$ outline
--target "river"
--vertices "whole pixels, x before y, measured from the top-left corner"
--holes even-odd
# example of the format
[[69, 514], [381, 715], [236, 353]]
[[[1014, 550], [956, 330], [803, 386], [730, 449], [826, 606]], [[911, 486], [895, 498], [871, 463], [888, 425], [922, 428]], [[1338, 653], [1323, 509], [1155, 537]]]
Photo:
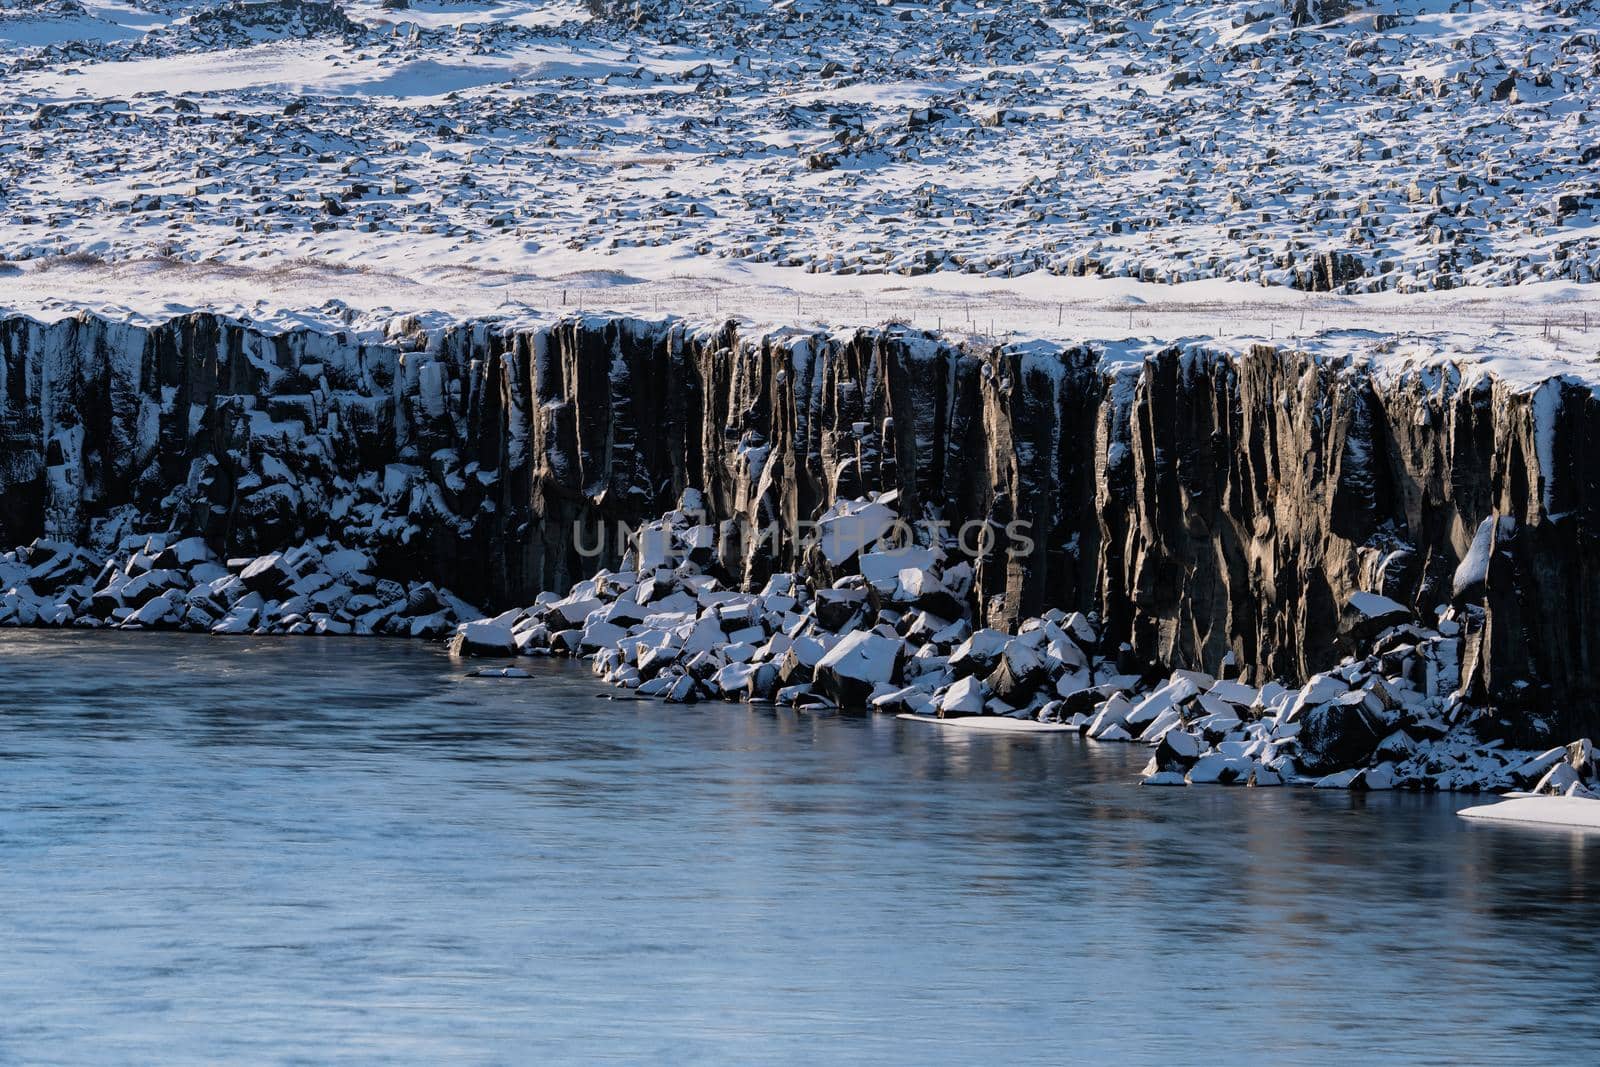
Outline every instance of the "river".
[[1466, 1062], [1572, 1056], [1600, 1011], [1600, 834], [1471, 825], [1453, 813], [1472, 798], [1281, 789], [1140, 787], [1144, 750], [1065, 737], [975, 736], [887, 718], [616, 699], [578, 665], [533, 662], [531, 679], [475, 679], [433, 645], [381, 639], [249, 639], [6, 630], [0, 638], [0, 1062], [166, 1062], [898, 1062]]

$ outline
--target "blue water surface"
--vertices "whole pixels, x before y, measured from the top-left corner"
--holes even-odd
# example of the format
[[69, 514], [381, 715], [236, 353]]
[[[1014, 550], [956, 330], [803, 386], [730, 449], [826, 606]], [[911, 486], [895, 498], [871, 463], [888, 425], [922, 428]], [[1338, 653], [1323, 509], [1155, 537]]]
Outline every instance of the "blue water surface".
[[533, 663], [533, 679], [475, 679], [433, 645], [377, 639], [246, 638], [0, 631], [0, 1062], [815, 1063], [1530, 1062], [1581, 1055], [1600, 1006], [1600, 834], [1471, 825], [1453, 812], [1472, 798], [1212, 787], [1154, 789], [1137, 784], [1145, 750], [1062, 737], [972, 735], [889, 718], [621, 700], [573, 664]]

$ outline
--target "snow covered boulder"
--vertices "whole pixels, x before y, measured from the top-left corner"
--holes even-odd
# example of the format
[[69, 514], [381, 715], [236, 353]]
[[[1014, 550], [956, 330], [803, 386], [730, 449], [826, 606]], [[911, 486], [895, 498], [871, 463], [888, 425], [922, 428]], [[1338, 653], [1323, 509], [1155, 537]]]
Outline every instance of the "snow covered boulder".
[[371, 571], [373, 567], [372, 559], [364, 552], [355, 549], [341, 548], [330, 552], [322, 557], [322, 569], [337, 578], [359, 573]]
[[1165, 712], [1196, 696], [1202, 690], [1196, 680], [1185, 672], [1175, 672], [1168, 681], [1139, 701], [1127, 713], [1123, 721], [1128, 729], [1137, 734], [1146, 728]]
[[587, 651], [617, 647], [628, 635], [625, 628], [609, 622], [597, 621], [584, 627], [580, 641], [580, 649]]
[[1247, 781], [1253, 768], [1250, 760], [1242, 758], [1224, 755], [1220, 753], [1210, 753], [1199, 758], [1190, 768], [1185, 779], [1191, 784], [1242, 784]]
[[510, 625], [498, 619], [483, 619], [464, 624], [453, 637], [449, 646], [450, 653], [457, 657], [474, 656], [486, 657], [503, 656], [514, 656], [518, 654], [518, 645]]
[[161, 551], [155, 558], [155, 566], [170, 569], [188, 568], [196, 564], [215, 558], [203, 537], [189, 537], [179, 541]]
[[[1525, 788], [1532, 785], [1544, 776], [1554, 765], [1564, 762], [1567, 756], [1567, 749], [1563, 747], [1555, 747], [1526, 760], [1512, 771], [1512, 779], [1518, 785]], [[1380, 747], [1380, 755], [1392, 746], [1390, 740], [1386, 739], [1384, 745]], [[1413, 741], [1410, 751], [1401, 752], [1401, 758], [1409, 756], [1416, 746]]]
[[1363, 770], [1351, 784], [1350, 788], [1361, 791], [1387, 791], [1395, 788], [1397, 780], [1393, 764], [1386, 762]]
[[721, 666], [712, 676], [710, 680], [713, 689], [725, 699], [739, 699], [746, 692], [750, 679], [757, 669], [753, 664], [736, 662]]
[[1411, 621], [1414, 615], [1409, 608], [1391, 599], [1372, 592], [1360, 591], [1351, 595], [1341, 610], [1338, 631], [1339, 638], [1347, 649], [1360, 650], [1385, 630]]
[[690, 528], [684, 532], [681, 539], [688, 559], [698, 566], [706, 566], [714, 561], [717, 541], [715, 528], [703, 524]]
[[700, 696], [700, 686], [693, 677], [686, 674], [676, 677], [661, 695], [670, 703], [692, 703], [697, 702]]
[[1014, 707], [1022, 707], [1030, 702], [1049, 678], [1045, 662], [1039, 654], [1021, 640], [1015, 639], [1007, 643], [998, 664], [985, 681], [995, 697]]
[[176, 619], [172, 618], [174, 610], [173, 600], [166, 596], [158, 596], [145, 602], [122, 623], [126, 627], [158, 627]]
[[913, 685], [890, 690], [875, 695], [871, 701], [873, 708], [880, 712], [890, 714], [912, 714], [933, 715], [937, 708], [928, 693], [918, 686]]
[[833, 505], [818, 522], [819, 533], [818, 546], [823, 557], [831, 567], [840, 568], [889, 532], [898, 518], [896, 513], [884, 503], [873, 501], [857, 501], [841, 500]]
[[981, 682], [975, 676], [968, 676], [957, 681], [948, 688], [937, 703], [939, 717], [969, 716], [982, 714], [985, 706], [985, 693]]
[[1009, 640], [1006, 634], [996, 629], [985, 628], [976, 631], [953, 650], [949, 659], [949, 667], [957, 677], [972, 675], [986, 676], [994, 670]]
[[859, 558], [859, 571], [871, 584], [896, 590], [897, 597], [905, 594], [897, 588], [905, 578], [906, 572], [927, 577], [935, 582], [934, 571], [940, 553], [929, 547], [908, 546], [864, 553]]
[[1154, 786], [1185, 786], [1189, 784], [1184, 775], [1176, 772], [1157, 771], [1148, 775], [1143, 780], [1143, 785]]
[[170, 590], [176, 589], [183, 581], [183, 576], [176, 572], [163, 570], [150, 570], [137, 575], [126, 581], [119, 589], [121, 602], [128, 607], [139, 608], [148, 602]]
[[783, 654], [777, 665], [776, 685], [783, 688], [808, 685], [813, 681], [815, 667], [821, 655], [815, 641], [810, 639], [802, 639], [805, 643], [798, 641]]
[[1577, 773], [1567, 762], [1560, 762], [1553, 766], [1535, 785], [1532, 792], [1544, 795], [1563, 795], [1570, 789], [1581, 784]]
[[1329, 774], [1317, 780], [1314, 784], [1314, 788], [1321, 789], [1351, 789], [1359, 778], [1362, 772], [1358, 767]]
[[1133, 709], [1133, 704], [1124, 696], [1119, 693], [1112, 696], [1099, 705], [1093, 717], [1084, 731], [1092, 740], [1125, 740], [1132, 736], [1126, 728], [1127, 717]]
[[1287, 709], [1281, 716], [1281, 722], [1292, 723], [1298, 721], [1309, 709], [1336, 698], [1349, 690], [1349, 684], [1337, 675], [1324, 673], [1315, 675], [1295, 694]]
[[865, 706], [876, 685], [895, 682], [901, 675], [904, 647], [902, 641], [871, 631], [856, 631], [841, 638], [817, 663], [815, 673], [816, 687], [842, 707]]
[[1372, 756], [1387, 732], [1386, 726], [1361, 703], [1335, 702], [1318, 706], [1302, 713], [1298, 738], [1301, 767], [1310, 774], [1323, 774], [1360, 765]]
[[561, 621], [569, 626], [580, 627], [591, 612], [603, 608], [604, 604], [599, 599], [591, 597], [570, 596], [550, 606], [551, 613]]
[[828, 631], [837, 633], [845, 629], [861, 616], [867, 605], [867, 592], [863, 589], [845, 589], [831, 588], [817, 591], [814, 606], [817, 622]]
[[244, 566], [239, 576], [246, 588], [270, 599], [280, 598], [288, 592], [289, 587], [297, 576], [289, 567], [282, 553], [274, 552], [254, 559]]
[[765, 662], [752, 665], [753, 669], [749, 675], [745, 687], [744, 699], [750, 701], [771, 702], [778, 687], [778, 669], [775, 663]]
[[900, 596], [918, 610], [927, 612], [938, 618], [948, 621], [961, 620], [966, 614], [966, 609], [958, 596], [938, 577], [928, 568], [904, 568], [898, 572], [896, 580]]
[[1569, 795], [1586, 791], [1594, 776], [1595, 760], [1592, 740], [1585, 738], [1573, 742], [1564, 748], [1554, 749], [1530, 760], [1513, 772], [1513, 779], [1525, 781], [1533, 768], [1548, 767], [1532, 788], [1533, 793], [1551, 795]]
[[1158, 771], [1185, 774], [1200, 759], [1202, 748], [1201, 742], [1194, 735], [1179, 729], [1171, 729], [1164, 734], [1154, 756], [1155, 765]]

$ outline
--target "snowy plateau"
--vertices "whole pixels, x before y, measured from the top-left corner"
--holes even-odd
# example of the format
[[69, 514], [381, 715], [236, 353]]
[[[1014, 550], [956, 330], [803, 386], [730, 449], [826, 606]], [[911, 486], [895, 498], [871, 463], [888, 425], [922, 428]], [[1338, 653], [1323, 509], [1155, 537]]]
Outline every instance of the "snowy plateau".
[[[1600, 794], [1590, 735], [1600, 734], [1600, 395], [1600, 4], [1581, 0], [1242, 0], [1218, 3], [767, 0], [384, 0], [380, 3], [0, 0], [0, 624], [445, 638], [461, 656], [582, 655], [609, 683], [674, 703], [723, 698], [956, 719], [1013, 718], [1152, 749], [1147, 783]], [[1027, 548], [975, 553], [922, 523], [1029, 530]], [[582, 552], [575, 531], [621, 523], [633, 541]]]
[[1074, 276], [1172, 284], [1217, 279], [1341, 294], [1592, 280], [1600, 266], [1592, 131], [1598, 15], [1582, 0], [1475, 4], [1452, 0], [1040, 3], [606, 0], [600, 17], [563, 0], [465, 3], [113, 3], [7, 0], [1, 10], [0, 178], [7, 220], [0, 256], [26, 262], [61, 255], [246, 264], [312, 258], [376, 271], [420, 262], [549, 275], [554, 267], [702, 274], [699, 258], [831, 274]]

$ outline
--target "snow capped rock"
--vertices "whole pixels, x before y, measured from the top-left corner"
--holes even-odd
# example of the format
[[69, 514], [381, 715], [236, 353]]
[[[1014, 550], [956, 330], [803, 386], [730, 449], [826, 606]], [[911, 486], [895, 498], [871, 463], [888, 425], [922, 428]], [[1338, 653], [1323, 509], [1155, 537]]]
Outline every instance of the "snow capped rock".
[[947, 688], [944, 694], [936, 703], [941, 715], [948, 716], [973, 715], [982, 714], [986, 703], [984, 689], [980, 680], [973, 676], [969, 676], [956, 681]]
[[893, 681], [899, 673], [903, 647], [898, 639], [883, 636], [871, 631], [855, 631], [841, 638], [816, 664], [815, 680], [826, 694], [842, 706], [863, 704], [874, 686]]
[[[1125, 726], [1128, 715], [1134, 710], [1134, 705], [1121, 693], [1113, 695], [1097, 709], [1085, 732], [1090, 738], [1098, 740], [1119, 740], [1128, 733]], [[1117, 730], [1120, 736], [1112, 737], [1107, 735]]]
[[1360, 776], [1351, 784], [1351, 788], [1379, 791], [1393, 789], [1396, 778], [1393, 764], [1385, 762], [1374, 767], [1364, 769], [1360, 772]]
[[1186, 779], [1191, 784], [1244, 784], [1250, 774], [1252, 767], [1249, 761], [1236, 757], [1231, 757], [1218, 753], [1209, 753], [1197, 759], [1187, 772]]
[[888, 533], [897, 516], [887, 505], [874, 501], [840, 501], [818, 520], [820, 552], [830, 565], [838, 567], [876, 543]]
[[325, 572], [337, 578], [341, 578], [352, 574], [371, 572], [374, 566], [367, 554], [356, 549], [341, 548], [325, 554], [322, 558], [322, 567]]
[[1154, 756], [1155, 771], [1165, 771], [1186, 774], [1189, 768], [1195, 764], [1203, 752], [1202, 742], [1191, 734], [1179, 729], [1167, 729], [1162, 735]]
[[1015, 708], [1020, 708], [1030, 703], [1049, 678], [1049, 668], [1044, 658], [1027, 642], [1015, 638], [1005, 644], [998, 664], [985, 681], [985, 685], [998, 699]]
[[1294, 696], [1292, 702], [1282, 717], [1282, 721], [1288, 723], [1297, 722], [1307, 710], [1348, 692], [1349, 686], [1345, 680], [1334, 674], [1319, 674], [1310, 679]]
[[712, 678], [712, 683], [718, 693], [726, 699], [737, 699], [742, 696], [757, 669], [756, 665], [746, 662], [732, 662], [718, 669]]
[[1361, 763], [1375, 752], [1382, 737], [1380, 724], [1359, 704], [1334, 702], [1316, 706], [1305, 712], [1300, 719], [1301, 729], [1297, 736], [1302, 767], [1309, 773], [1317, 773]]
[[596, 621], [584, 626], [579, 644], [580, 650], [593, 651], [612, 647], [622, 642], [628, 635], [628, 631], [622, 627], [610, 622]]
[[598, 598], [591, 596], [570, 596], [551, 605], [560, 619], [568, 626], [581, 626], [591, 613], [602, 608], [602, 603]]
[[1350, 595], [1341, 614], [1339, 627], [1341, 636], [1352, 647], [1361, 647], [1387, 629], [1408, 622], [1413, 616], [1407, 607], [1387, 597], [1367, 591], [1358, 591]]
[[1008, 640], [1007, 634], [992, 628], [985, 628], [974, 632], [957, 646], [949, 656], [949, 667], [958, 674], [971, 673], [986, 674], [996, 666]]
[[1129, 729], [1142, 730], [1168, 709], [1198, 694], [1200, 689], [1196, 681], [1188, 677], [1177, 675], [1146, 696], [1128, 710], [1122, 721]]
[[185, 570], [189, 570], [197, 564], [214, 560], [215, 555], [202, 537], [188, 537], [180, 540], [162, 550], [155, 560], [156, 566]]
[[859, 572], [873, 585], [895, 583], [892, 589], [900, 599], [914, 600], [921, 595], [921, 583], [928, 583], [941, 588], [933, 572], [939, 553], [931, 547], [914, 545], [862, 553], [859, 558]]
[[1315, 788], [1348, 789], [1353, 785], [1362, 773], [1361, 769], [1353, 768], [1324, 776], [1315, 782]]
[[274, 597], [284, 593], [296, 576], [285, 560], [283, 554], [274, 552], [253, 560], [244, 566], [238, 575], [246, 588], [267, 597]]

